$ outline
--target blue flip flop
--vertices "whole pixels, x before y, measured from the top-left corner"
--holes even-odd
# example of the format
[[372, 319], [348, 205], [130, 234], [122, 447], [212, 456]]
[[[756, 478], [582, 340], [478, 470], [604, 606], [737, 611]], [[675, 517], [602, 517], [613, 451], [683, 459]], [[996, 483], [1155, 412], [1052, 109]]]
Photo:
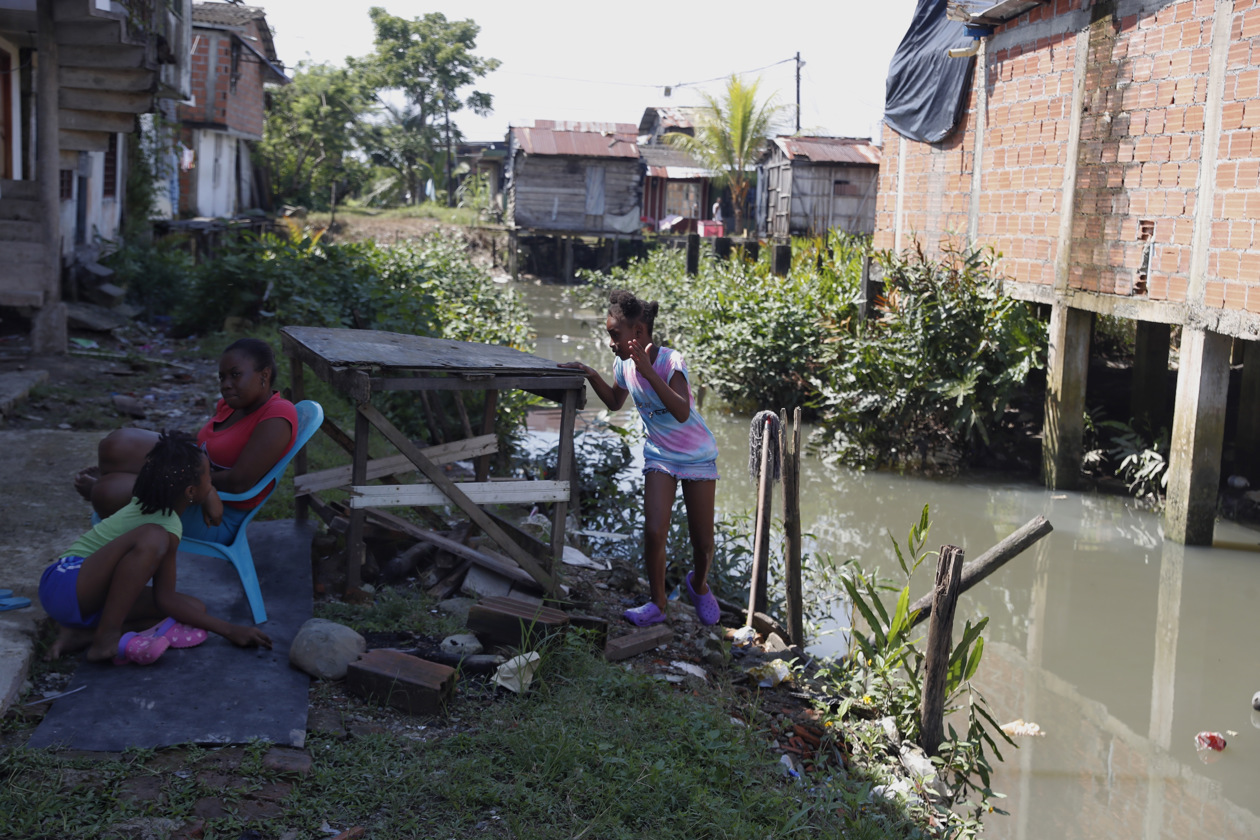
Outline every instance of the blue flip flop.
[[0, 589], [0, 599], [12, 597], [13, 593], [11, 589]]
[[19, 596], [12, 596], [11, 591], [5, 590], [0, 590], [9, 592], [9, 595], [0, 596], [0, 611], [4, 611], [20, 609], [29, 607], [31, 603], [30, 599]]

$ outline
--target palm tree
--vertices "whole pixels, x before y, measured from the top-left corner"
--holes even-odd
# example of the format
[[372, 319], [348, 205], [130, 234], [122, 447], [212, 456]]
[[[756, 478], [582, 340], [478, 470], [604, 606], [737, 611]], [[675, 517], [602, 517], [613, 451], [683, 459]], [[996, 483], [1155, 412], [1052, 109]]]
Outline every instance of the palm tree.
[[679, 147], [716, 174], [713, 181], [716, 186], [729, 186], [735, 214], [735, 229], [742, 232], [745, 202], [751, 183], [750, 168], [761, 153], [769, 138], [782, 108], [772, 96], [763, 102], [758, 100], [759, 78], [746, 85], [737, 75], [731, 74], [721, 98], [702, 93], [705, 104], [692, 136], [672, 132], [665, 137], [670, 143]]

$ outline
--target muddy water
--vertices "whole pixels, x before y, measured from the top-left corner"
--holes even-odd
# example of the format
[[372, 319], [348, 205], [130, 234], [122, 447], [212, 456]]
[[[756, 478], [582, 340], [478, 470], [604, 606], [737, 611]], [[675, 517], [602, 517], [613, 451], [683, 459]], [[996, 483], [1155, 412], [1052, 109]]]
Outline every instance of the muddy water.
[[[989, 816], [985, 836], [1023, 840], [1073, 838], [1260, 838], [1260, 713], [1252, 714], [1249, 701], [1260, 682], [1260, 531], [1218, 522], [1214, 548], [1187, 548], [1164, 540], [1159, 518], [1117, 499], [1088, 493], [1052, 493], [1036, 484], [1003, 476], [975, 476], [947, 482], [831, 468], [807, 457], [802, 473], [802, 527], [815, 536], [813, 548], [837, 558], [860, 557], [865, 568], [897, 569], [889, 545], [890, 531], [901, 541], [924, 504], [931, 505], [931, 547], [956, 543], [973, 558], [1039, 513], [1050, 519], [1055, 531], [961, 598], [956, 622], [990, 616], [985, 656], [976, 681], [1001, 722], [1019, 718], [1039, 724], [1045, 736], [1019, 739], [1019, 749], [1007, 749], [992, 782], [1010, 816]], [[562, 287], [520, 286], [534, 311], [538, 355], [558, 360], [579, 359], [607, 372], [612, 356], [591, 334], [602, 315], [572, 308]], [[704, 412], [721, 448], [718, 505], [724, 511], [747, 511], [754, 505], [754, 488], [748, 476], [748, 420], [709, 406]], [[1194, 738], [1203, 729], [1222, 732], [1229, 745], [1205, 763], [1196, 752]], [[911, 590], [915, 595], [929, 590], [931, 570], [923, 569]], [[817, 644], [820, 653], [835, 652], [838, 635]], [[603, 408], [591, 393], [587, 410]]]

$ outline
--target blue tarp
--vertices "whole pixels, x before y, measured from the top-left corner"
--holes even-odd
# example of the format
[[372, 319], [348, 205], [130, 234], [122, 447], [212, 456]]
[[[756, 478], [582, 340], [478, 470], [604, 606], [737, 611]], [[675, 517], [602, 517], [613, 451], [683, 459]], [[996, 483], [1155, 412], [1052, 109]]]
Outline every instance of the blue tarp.
[[975, 57], [953, 58], [946, 55], [949, 48], [970, 46], [974, 40], [965, 32], [963, 23], [946, 19], [946, 0], [919, 0], [911, 25], [891, 60], [886, 86], [885, 122], [902, 136], [922, 142], [935, 143], [946, 139], [958, 124], [970, 86]]

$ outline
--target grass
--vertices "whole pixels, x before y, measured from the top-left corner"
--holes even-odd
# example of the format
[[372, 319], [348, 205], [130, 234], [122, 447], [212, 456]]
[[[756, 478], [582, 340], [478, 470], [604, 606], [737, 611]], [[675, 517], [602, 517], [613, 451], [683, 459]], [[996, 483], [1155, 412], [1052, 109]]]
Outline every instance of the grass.
[[[578, 633], [546, 652], [531, 694], [501, 696], [478, 705], [457, 702], [451, 720], [411, 720], [445, 730], [439, 738], [414, 725], [405, 735], [387, 730], [344, 739], [314, 734], [306, 744], [314, 762], [310, 774], [295, 781], [266, 826], [266, 836], [320, 837], [323, 822], [338, 828], [363, 826], [371, 838], [423, 837], [634, 838], [644, 837], [744, 838], [830, 836], [885, 838], [916, 836], [914, 826], [893, 812], [858, 806], [846, 785], [809, 787], [784, 778], [757, 727], [738, 725], [726, 710], [729, 696], [708, 693], [705, 699], [598, 658]], [[107, 762], [17, 747], [0, 751], [0, 812], [9, 814], [3, 835], [14, 840], [119, 837], [119, 824], [160, 817], [179, 825], [192, 820], [196, 802], [215, 796], [229, 807], [226, 815], [205, 821], [205, 838], [237, 838], [248, 825], [243, 815], [264, 786], [282, 780], [260, 760], [267, 745], [254, 743], [231, 760], [232, 785], [202, 771], [219, 761], [220, 752], [190, 748], [179, 763], [170, 761], [170, 752], [133, 751]], [[137, 778], [156, 776], [160, 791], [156, 801], [131, 801], [126, 794]], [[374, 708], [360, 706], [355, 713], [372, 715]]]
[[[478, 209], [463, 207], [448, 208], [444, 204], [433, 202], [426, 202], [415, 206], [384, 209], [367, 208], [351, 206], [339, 206], [336, 211], [336, 216], [343, 220], [348, 218], [388, 220], [395, 219], [429, 219], [445, 224], [465, 226], [475, 226], [480, 222]], [[322, 211], [308, 213], [307, 222], [313, 226], [326, 226], [332, 217], [332, 213]]]

